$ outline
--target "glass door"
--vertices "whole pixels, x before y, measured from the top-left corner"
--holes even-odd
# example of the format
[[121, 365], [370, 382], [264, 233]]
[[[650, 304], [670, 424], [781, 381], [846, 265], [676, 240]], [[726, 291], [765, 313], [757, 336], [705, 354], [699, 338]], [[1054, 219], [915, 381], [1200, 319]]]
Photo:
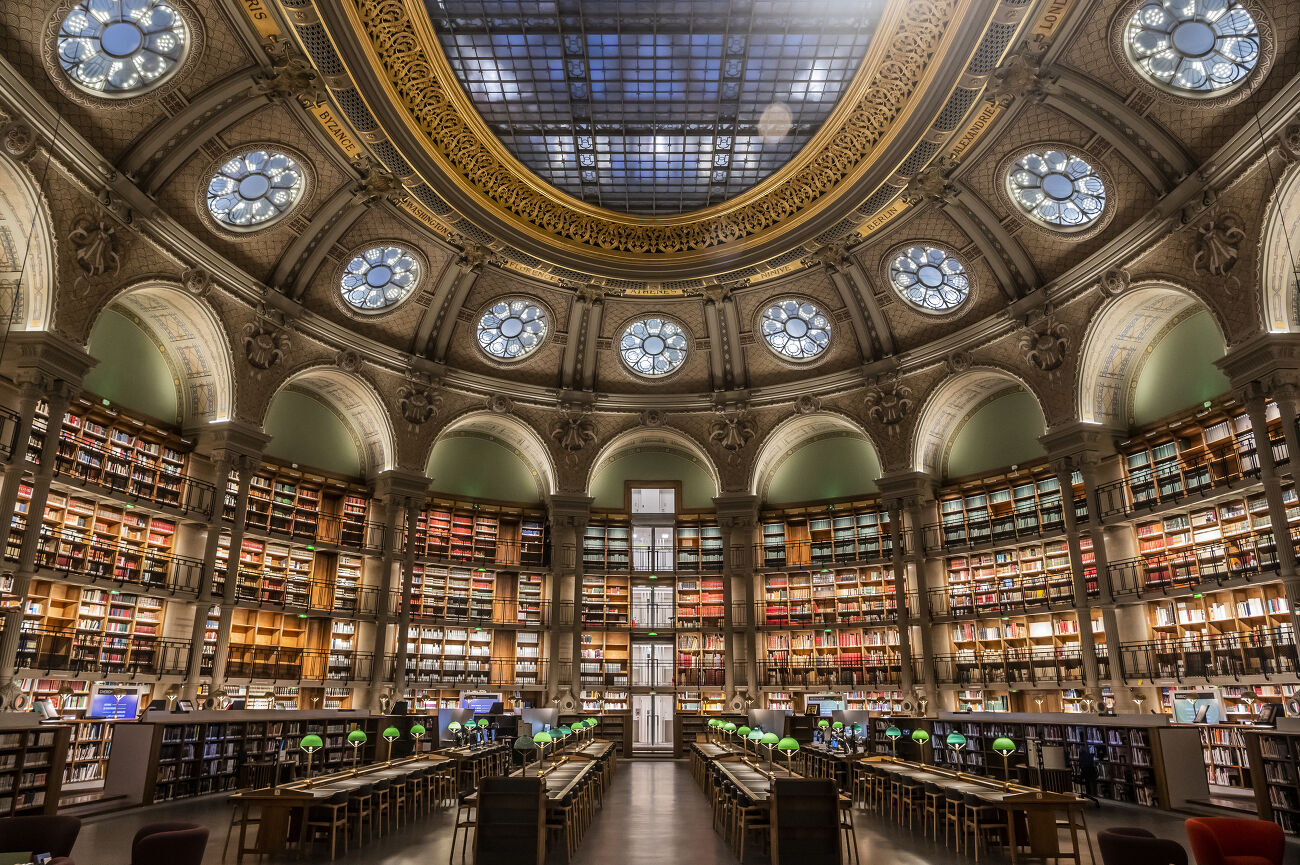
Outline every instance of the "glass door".
[[673, 644], [669, 642], [634, 642], [631, 647], [632, 687], [671, 688], [673, 684], [674, 660]]
[[672, 694], [638, 694], [632, 696], [633, 722], [633, 751], [663, 751], [672, 749], [674, 698]]
[[633, 554], [633, 570], [648, 572], [672, 572], [674, 568], [673, 528], [669, 526], [634, 526], [632, 530]]
[[672, 627], [674, 612], [673, 590], [671, 586], [651, 586], [637, 585], [632, 587], [632, 624], [633, 628], [668, 629]]

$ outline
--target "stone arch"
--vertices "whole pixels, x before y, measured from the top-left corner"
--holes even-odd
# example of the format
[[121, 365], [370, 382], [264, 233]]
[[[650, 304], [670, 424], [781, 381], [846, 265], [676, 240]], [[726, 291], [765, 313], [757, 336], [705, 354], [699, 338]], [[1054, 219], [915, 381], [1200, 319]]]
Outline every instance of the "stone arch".
[[1300, 163], [1290, 168], [1279, 183], [1265, 215], [1258, 258], [1259, 264], [1260, 305], [1263, 321], [1263, 327], [1266, 332], [1300, 332], [1300, 311], [1296, 299], [1300, 291], [1300, 275], [1296, 274], [1300, 266]]
[[279, 385], [264, 408], [262, 422], [276, 395], [287, 389], [296, 390], [318, 400], [334, 412], [352, 435], [360, 453], [363, 472], [368, 477], [396, 467], [397, 461], [395, 438], [390, 416], [379, 393], [372, 383], [360, 375], [331, 366], [308, 366], [294, 372]]
[[912, 462], [914, 470], [926, 472], [937, 478], [943, 475], [948, 451], [957, 434], [968, 419], [989, 401], [1018, 389], [1031, 393], [1042, 413], [1043, 400], [1026, 381], [1008, 370], [991, 366], [978, 366], [941, 380], [927, 397], [919, 414], [912, 441]]
[[556, 469], [549, 450], [540, 435], [527, 423], [512, 415], [495, 413], [488, 410], [474, 410], [458, 416], [446, 424], [438, 433], [425, 455], [421, 469], [428, 466], [434, 445], [451, 435], [479, 435], [497, 442], [514, 451], [532, 471], [537, 481], [540, 498], [557, 491]]
[[122, 314], [138, 326], [160, 347], [178, 385], [178, 402], [185, 427], [228, 420], [234, 415], [235, 383], [230, 342], [218, 314], [208, 303], [174, 284], [156, 279], [133, 285], [110, 298], [96, 314], [95, 323], [109, 310]]
[[747, 486], [749, 492], [765, 501], [768, 490], [768, 486], [783, 462], [801, 446], [813, 440], [833, 435], [843, 435], [865, 440], [879, 457], [879, 450], [869, 434], [857, 423], [846, 416], [832, 412], [818, 412], [809, 415], [797, 414], [778, 423], [764, 439], [758, 449], [752, 471]]
[[1223, 324], [1204, 301], [1185, 288], [1166, 281], [1154, 281], [1136, 285], [1102, 304], [1092, 318], [1082, 342], [1076, 394], [1078, 420], [1119, 429], [1127, 428], [1132, 413], [1134, 393], [1150, 347], [1156, 345], [1173, 328], [1196, 312], [1209, 311], [1220, 333], [1224, 332]]
[[634, 449], [658, 449], [680, 455], [700, 465], [708, 475], [712, 484], [714, 497], [721, 494], [721, 478], [717, 467], [705, 448], [691, 436], [672, 427], [647, 427], [641, 426], [623, 432], [615, 436], [601, 448], [589, 468], [584, 489], [590, 494], [595, 479], [602, 469], [622, 454]]
[[0, 154], [0, 316], [9, 317], [9, 310], [14, 308], [14, 314], [8, 324], [10, 330], [41, 331], [50, 329], [54, 312], [56, 270], [52, 223], [46, 202], [35, 180], [25, 166]]

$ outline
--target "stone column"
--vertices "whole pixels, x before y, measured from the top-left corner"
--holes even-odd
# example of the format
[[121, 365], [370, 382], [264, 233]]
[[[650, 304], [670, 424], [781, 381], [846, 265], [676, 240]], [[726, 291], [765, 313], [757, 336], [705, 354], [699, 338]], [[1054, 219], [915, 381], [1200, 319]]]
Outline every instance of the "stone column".
[[[412, 578], [416, 555], [416, 544], [419, 518], [424, 502], [423, 498], [407, 497], [406, 502], [406, 550], [402, 564], [402, 578], [399, 584], [402, 588], [402, 595], [399, 604], [399, 612], [396, 639], [394, 683], [394, 700], [401, 700], [406, 689], [410, 626], [410, 594], [404, 588]], [[377, 654], [376, 663], [381, 659]]]
[[[237, 488], [234, 513], [230, 527], [228, 556], [225, 566], [224, 585], [220, 605], [219, 624], [212, 668], [212, 681], [215, 687], [225, 683], [229, 654], [229, 636], [233, 621], [233, 613], [237, 603], [241, 548], [244, 534], [251, 480], [261, 463], [258, 458], [247, 453], [230, 456], [231, 469], [237, 476]], [[218, 485], [219, 491], [224, 488], [224, 479]], [[213, 566], [215, 575], [216, 560], [214, 548]]]
[[26, 371], [19, 375], [19, 401], [13, 452], [5, 463], [3, 484], [0, 488], [0, 514], [13, 515], [22, 481], [27, 469], [26, 456], [28, 439], [32, 429], [38, 402], [52, 386], [52, 382], [38, 372]]
[[197, 699], [202, 676], [202, 659], [206, 630], [207, 612], [212, 603], [211, 590], [217, 560], [216, 555], [222, 530], [226, 523], [224, 516], [224, 500], [227, 481], [232, 470], [232, 455], [226, 451], [219, 451], [215, 456], [215, 491], [212, 512], [207, 523], [202, 571], [194, 606], [194, 620], [192, 624], [187, 680], [185, 686], [185, 696], [192, 700]]
[[[726, 689], [732, 711], [746, 708], [748, 700], [755, 700], [759, 690], [757, 674], [757, 649], [755, 643], [755, 611], [753, 551], [758, 514], [758, 497], [745, 493], [723, 495], [713, 499], [723, 540], [723, 580], [726, 623], [724, 646]], [[737, 645], [745, 646], [744, 684], [737, 683], [735, 674], [738, 654], [736, 650]], [[745, 611], [739, 624], [733, 619], [737, 605]], [[738, 584], [740, 589], [738, 598], [736, 588]]]
[[1072, 487], [1073, 463], [1068, 459], [1057, 459], [1052, 462], [1054, 472], [1060, 486], [1067, 544], [1070, 560], [1074, 601], [1079, 631], [1084, 690], [1100, 705], [1099, 667], [1094, 636], [1091, 627], [1090, 605], [1079, 533], [1073, 500]]
[[934, 499], [932, 495], [928, 500], [914, 499], [909, 500], [905, 513], [908, 523], [906, 536], [910, 550], [905, 553], [905, 562], [910, 563], [910, 569], [914, 576], [914, 606], [909, 609], [911, 620], [917, 623], [921, 647], [921, 688], [929, 706], [938, 712], [942, 707], [934, 662], [934, 628], [928, 601], [929, 587], [929, 575], [925, 550], [924, 528], [926, 524], [938, 522]]
[[[934, 673], [933, 632], [924, 595], [927, 588], [923, 531], [928, 503], [933, 502], [936, 484], [933, 478], [924, 472], [906, 471], [884, 475], [876, 481], [883, 502], [889, 512], [899, 643], [898, 649], [901, 660], [900, 688], [905, 698], [917, 702], [925, 698], [928, 712], [941, 709], [936, 677]], [[921, 684], [919, 689], [913, 662], [916, 657], [912, 643], [912, 629], [918, 627], [921, 646], [920, 660]], [[917, 602], [908, 605], [908, 591], [916, 592]], [[909, 577], [909, 571], [915, 572], [915, 584]]]
[[49, 411], [47, 427], [38, 465], [33, 471], [32, 492], [29, 502], [28, 515], [14, 581], [13, 594], [20, 602], [26, 598], [35, 569], [35, 562], [43, 526], [43, 516], [55, 470], [61, 427], [64, 416], [75, 394], [74, 386], [62, 381], [55, 381], [46, 398]]
[[1121, 704], [1125, 697], [1126, 686], [1122, 666], [1122, 641], [1116, 611], [1116, 604], [1109, 569], [1109, 555], [1104, 528], [1101, 522], [1101, 503], [1098, 488], [1101, 483], [1102, 462], [1096, 454], [1086, 453], [1077, 459], [1078, 469], [1083, 479], [1095, 565], [1097, 572], [1098, 595], [1095, 600], [1076, 601], [1080, 610], [1100, 608], [1108, 656], [1109, 682], [1119, 711], [1124, 708]]
[[1300, 579], [1296, 566], [1296, 556], [1282, 492], [1282, 487], [1268, 437], [1266, 414], [1266, 394], [1263, 386], [1256, 381], [1239, 392], [1238, 399], [1244, 405], [1254, 433], [1261, 478], [1268, 506], [1270, 520], [1280, 567], [1280, 573], [1288, 599], [1292, 634], [1300, 633], [1300, 610], [1291, 601], [1300, 596], [1300, 588], [1296, 584]]
[[[407, 686], [407, 667], [410, 626], [410, 586], [416, 559], [419, 519], [426, 502], [429, 479], [422, 471], [391, 469], [380, 474], [375, 481], [375, 495], [383, 504], [385, 512], [385, 533], [375, 614], [375, 629], [372, 645], [372, 666], [370, 680], [370, 702], [373, 709], [380, 709], [380, 698], [387, 682], [386, 663], [389, 653], [389, 631], [394, 626], [392, 657], [393, 661], [392, 676], [393, 702], [403, 699]], [[399, 594], [396, 611], [390, 605], [395, 591]]]
[[1273, 398], [1278, 408], [1288, 453], [1287, 473], [1293, 478], [1297, 477], [1296, 467], [1300, 460], [1300, 433], [1297, 429], [1297, 414], [1300, 410], [1300, 388], [1292, 378], [1278, 379], [1274, 387]]
[[[553, 702], [566, 712], [577, 706], [581, 683], [580, 675], [582, 622], [581, 617], [581, 583], [584, 570], [582, 550], [583, 537], [590, 518], [592, 497], [579, 494], [555, 493], [549, 499], [552, 552], [552, 615], [550, 629], [553, 654], [549, 661], [551, 670], [549, 691]], [[559, 674], [560, 657], [557, 649], [567, 647], [570, 660], [569, 675], [562, 679]], [[560, 622], [559, 609], [564, 600], [572, 601], [572, 621], [566, 625]], [[571, 552], [572, 561], [566, 561]]]

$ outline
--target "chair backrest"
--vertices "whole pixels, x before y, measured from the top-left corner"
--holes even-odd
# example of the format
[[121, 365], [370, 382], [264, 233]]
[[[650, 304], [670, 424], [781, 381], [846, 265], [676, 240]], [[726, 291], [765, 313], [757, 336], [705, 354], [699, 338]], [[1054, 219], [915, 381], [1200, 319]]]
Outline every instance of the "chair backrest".
[[474, 844], [476, 862], [510, 862], [519, 865], [542, 865], [545, 854], [546, 802], [542, 778], [506, 777], [497, 776], [480, 779], [478, 791], [477, 829]]
[[346, 804], [351, 794], [350, 790], [340, 790], [332, 795], [321, 804], [336, 806]]
[[1188, 818], [1185, 825], [1197, 865], [1223, 865], [1227, 856], [1246, 856], [1259, 857], [1275, 865], [1281, 865], [1285, 849], [1285, 836], [1281, 827], [1270, 821], [1254, 819], [1222, 818]]
[[209, 833], [208, 829], [198, 824], [171, 822], [146, 825], [137, 832], [132, 844], [132, 865], [201, 865]]
[[777, 778], [772, 785], [771, 829], [772, 835], [772, 864], [778, 865], [841, 865], [838, 789], [830, 779], [791, 779]]
[[1097, 841], [1104, 865], [1187, 865], [1187, 853], [1180, 844], [1172, 840], [1158, 838], [1148, 831], [1137, 827], [1116, 827], [1098, 832]]
[[49, 815], [29, 815], [0, 818], [0, 852], [50, 853], [55, 858], [70, 856], [81, 826], [81, 820], [77, 817]]

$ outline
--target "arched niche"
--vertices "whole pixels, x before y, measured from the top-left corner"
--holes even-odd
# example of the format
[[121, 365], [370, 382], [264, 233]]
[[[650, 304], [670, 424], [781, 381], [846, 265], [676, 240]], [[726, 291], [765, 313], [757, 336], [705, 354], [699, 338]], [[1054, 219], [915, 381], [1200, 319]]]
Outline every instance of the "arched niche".
[[203, 301], [169, 283], [153, 282], [134, 286], [115, 296], [96, 318], [87, 347], [100, 363], [88, 373], [85, 389], [146, 413], [156, 415], [145, 404], [161, 406], [167, 398], [162, 392], [164, 377], [172, 384], [173, 415], [187, 428], [227, 420], [233, 415], [234, 387], [229, 344], [215, 312]]
[[1225, 341], [1220, 327], [1204, 303], [1185, 289], [1164, 282], [1139, 285], [1106, 302], [1092, 320], [1082, 344], [1077, 399], [1078, 418], [1121, 431], [1218, 395], [1228, 388], [1228, 380], [1213, 363], [1224, 354]]
[[[963, 433], [974, 436], [1006, 434], [1005, 428], [999, 429], [996, 412], [985, 412], [990, 406], [1018, 392], [1024, 392], [1033, 403], [1034, 412], [1028, 413], [1033, 422], [1029, 432], [1023, 431], [1011, 446], [1001, 447], [1000, 465], [1008, 465], [1042, 454], [1041, 444], [1034, 450], [1027, 447], [1028, 438], [1041, 436], [1045, 428], [1044, 416], [1038, 399], [1021, 379], [1002, 369], [991, 367], [976, 367], [943, 380], [928, 396], [922, 408], [914, 434], [912, 453], [914, 468], [940, 478], [950, 475], [948, 464], [952, 449]], [[960, 451], [961, 463], [958, 468], [980, 463], [984, 460], [964, 457]], [[974, 438], [962, 444], [963, 450], [978, 443]]]
[[625, 505], [624, 493], [626, 481], [681, 482], [682, 495], [679, 507], [690, 510], [711, 508], [720, 488], [718, 471], [705, 450], [689, 436], [669, 428], [637, 428], [615, 436], [597, 455], [588, 477], [587, 492], [593, 499], [593, 508], [622, 509]]
[[776, 504], [826, 499], [838, 499], [874, 493], [882, 469], [873, 443], [861, 428], [845, 417], [830, 413], [793, 416], [777, 425], [760, 445], [748, 489], [762, 501]]
[[[517, 417], [485, 411], [474, 411], [455, 418], [440, 432], [426, 461], [426, 473], [431, 477], [431, 489], [441, 492], [510, 501], [535, 502], [556, 491], [556, 472], [546, 445], [534, 429]], [[468, 456], [471, 451], [503, 459], [491, 476], [473, 479], [474, 465], [454, 464], [450, 458], [457, 455]], [[474, 487], [492, 488], [499, 492], [527, 489], [525, 477], [533, 492], [524, 498], [500, 494], [480, 494], [472, 491]], [[504, 460], [514, 460], [515, 466]]]
[[1260, 244], [1259, 265], [1259, 286], [1264, 329], [1268, 332], [1294, 332], [1300, 329], [1300, 312], [1297, 308], [1297, 298], [1300, 294], [1300, 174], [1300, 164], [1290, 168], [1278, 185], [1265, 218]]
[[[395, 466], [394, 438], [388, 414], [378, 394], [366, 379], [333, 367], [315, 367], [297, 372], [283, 383], [270, 402], [263, 425], [264, 432], [273, 437], [265, 450], [268, 455], [338, 473], [371, 476]], [[347, 448], [348, 443], [357, 456], [354, 464]]]
[[24, 166], [5, 156], [0, 156], [0, 312], [11, 330], [38, 331], [50, 329], [54, 309], [55, 277], [51, 222], [44, 200], [33, 178]]

